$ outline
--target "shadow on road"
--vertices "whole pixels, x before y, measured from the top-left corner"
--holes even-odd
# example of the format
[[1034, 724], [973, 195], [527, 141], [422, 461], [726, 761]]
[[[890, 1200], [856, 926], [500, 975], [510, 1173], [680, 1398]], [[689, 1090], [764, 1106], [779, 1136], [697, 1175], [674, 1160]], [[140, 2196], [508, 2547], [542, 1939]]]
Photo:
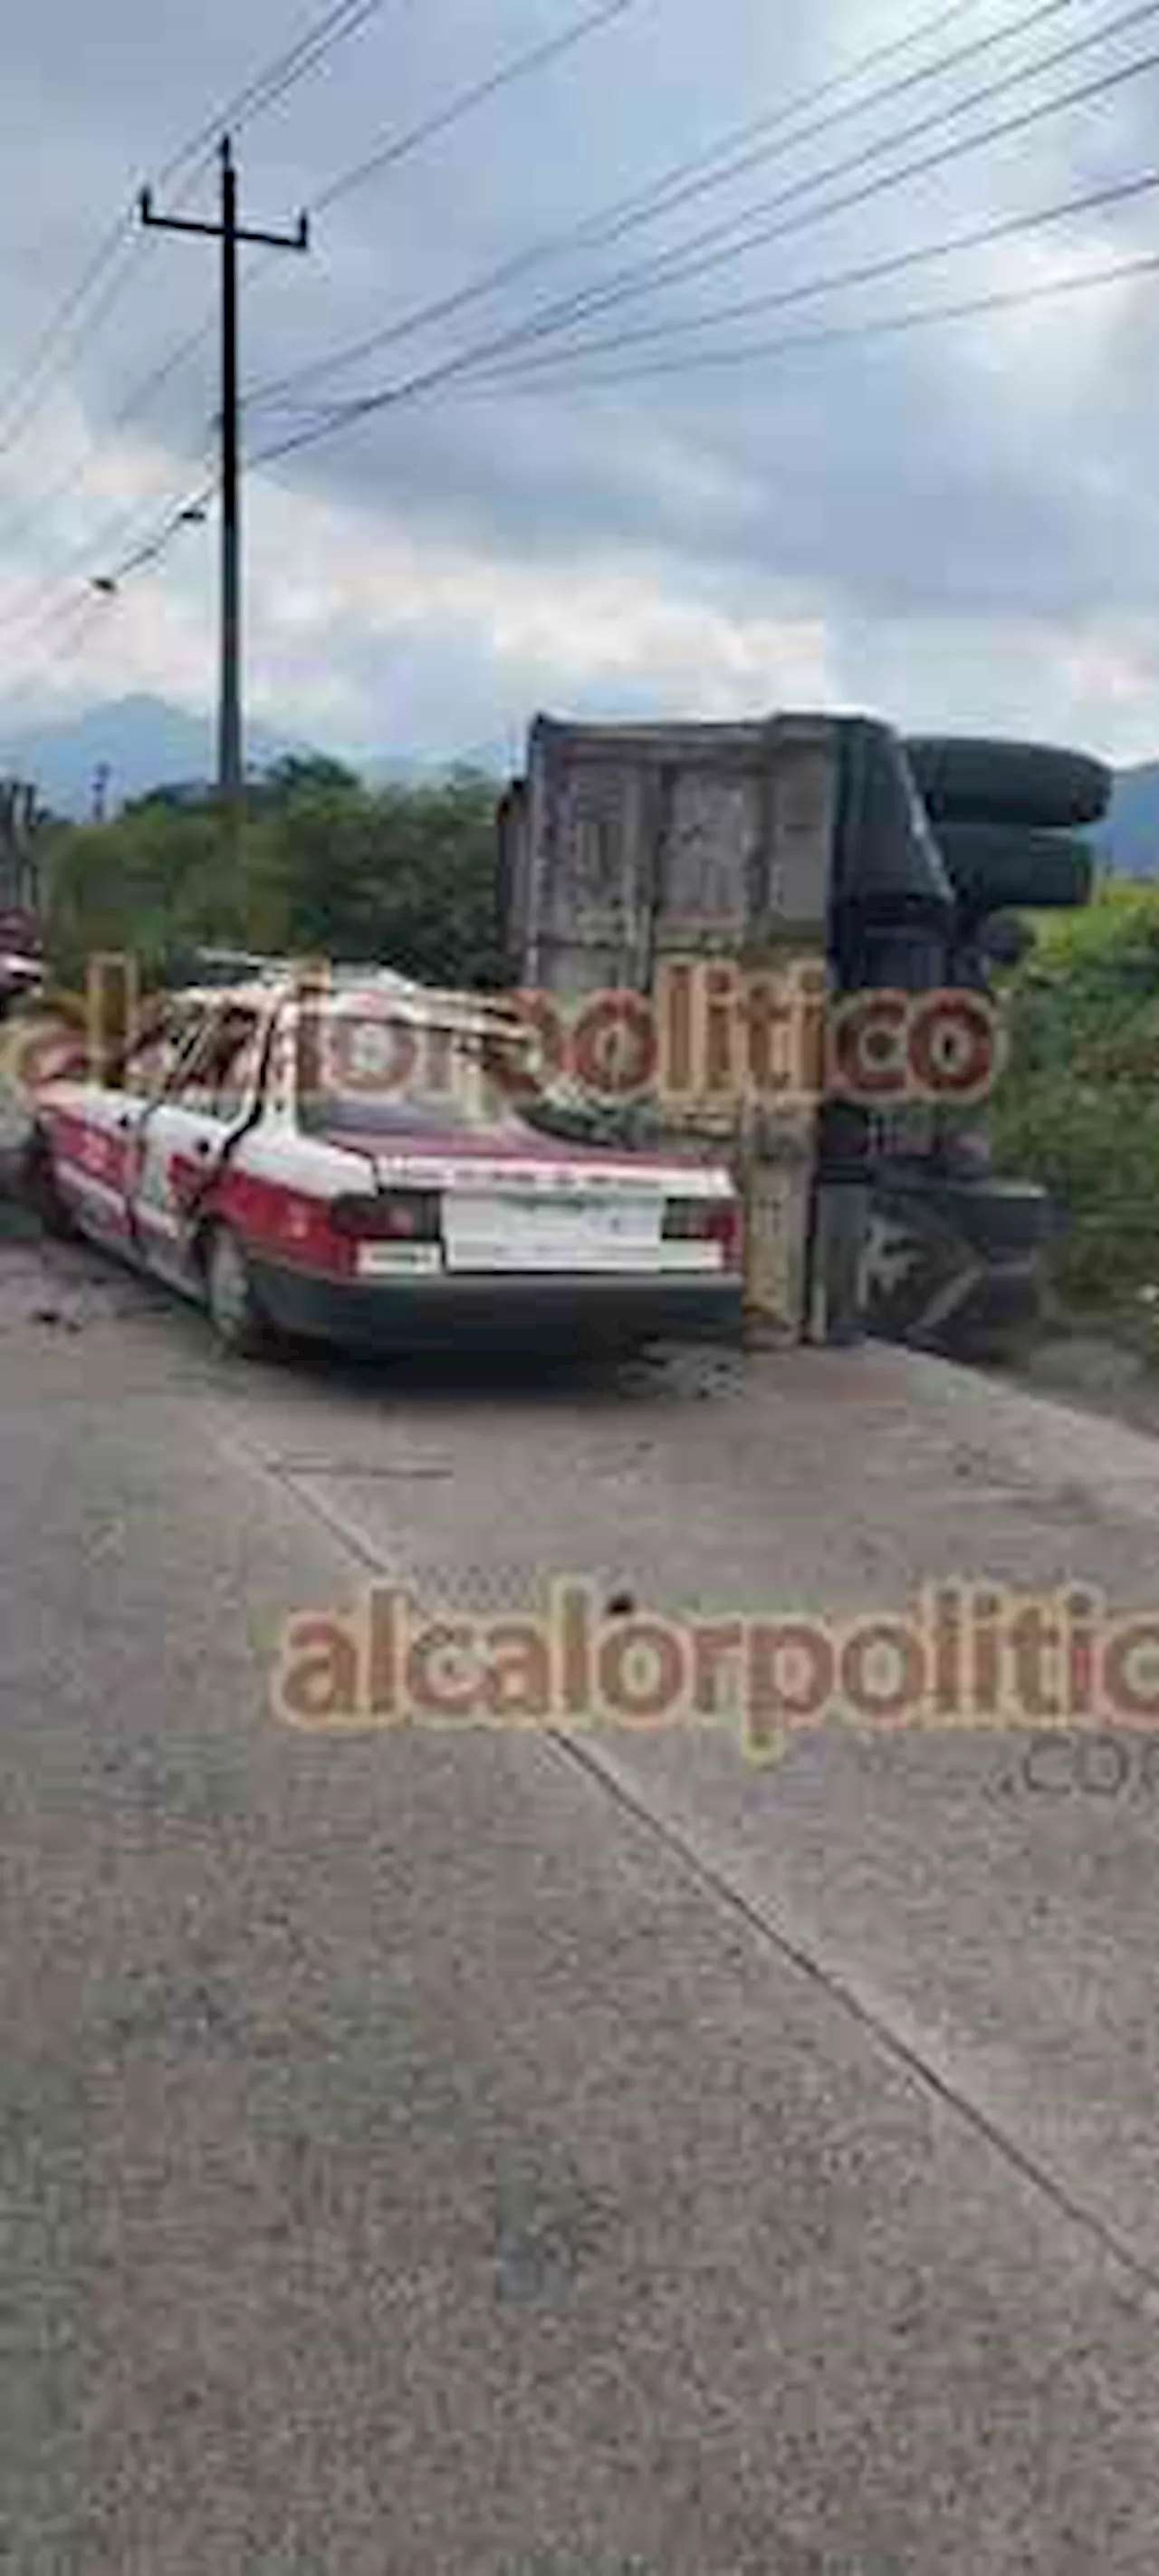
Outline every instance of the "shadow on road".
[[333, 1349], [321, 1344], [299, 1344], [273, 1364], [334, 1393], [364, 1402], [397, 1400], [432, 1408], [495, 1403], [573, 1408], [577, 1399], [655, 1402], [734, 1390], [739, 1382], [743, 1359], [736, 1350], [661, 1347], [629, 1359], [505, 1347], [440, 1353], [381, 1355]]

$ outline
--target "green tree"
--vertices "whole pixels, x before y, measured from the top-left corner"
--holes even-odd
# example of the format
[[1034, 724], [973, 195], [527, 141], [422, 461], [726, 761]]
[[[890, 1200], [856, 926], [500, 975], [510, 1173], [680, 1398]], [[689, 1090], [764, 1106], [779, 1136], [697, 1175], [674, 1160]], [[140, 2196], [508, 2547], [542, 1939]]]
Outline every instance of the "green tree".
[[214, 803], [209, 797], [156, 795], [140, 800], [112, 823], [61, 829], [55, 837], [50, 874], [50, 942], [57, 972], [74, 983], [97, 949], [133, 950], [146, 980], [157, 980], [200, 944], [256, 946], [276, 953], [328, 954], [335, 962], [386, 964], [422, 980], [456, 986], [494, 983], [499, 973], [494, 890], [494, 785], [476, 773], [461, 771], [417, 788], [370, 789], [336, 762], [314, 759], [286, 761], [249, 792], [243, 832], [244, 892]]
[[1064, 1228], [1054, 1262], [1058, 1284], [1068, 1303], [1138, 1309], [1140, 1293], [1159, 1285], [1159, 888], [1117, 882], [1103, 889], [1090, 911], [1042, 919], [1035, 949], [1011, 980], [1009, 991], [1011, 1059], [993, 1106], [992, 1133], [1002, 1167], [1043, 1182], [1056, 1198]]

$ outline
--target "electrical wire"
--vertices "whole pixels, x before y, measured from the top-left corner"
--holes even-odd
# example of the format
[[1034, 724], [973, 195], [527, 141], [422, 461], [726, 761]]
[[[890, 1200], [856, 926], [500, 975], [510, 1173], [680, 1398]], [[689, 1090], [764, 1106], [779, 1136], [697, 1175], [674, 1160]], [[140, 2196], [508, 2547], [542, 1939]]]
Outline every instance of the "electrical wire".
[[[158, 558], [172, 538], [195, 516], [205, 516], [217, 494], [217, 481], [207, 465], [205, 479], [180, 499], [168, 501], [160, 515], [155, 501], [144, 516], [140, 502], [118, 509], [106, 527], [79, 543], [51, 580], [35, 585], [27, 598], [17, 601], [0, 626], [0, 641], [11, 642], [13, 629], [26, 642], [48, 624], [74, 594], [60, 595], [60, 584], [74, 576], [79, 580], [88, 575], [86, 587], [111, 595], [131, 572]], [[112, 569], [94, 578], [89, 568], [102, 558]]]
[[1159, 252], [1022, 289], [993, 291], [967, 299], [779, 337], [775, 340], [745, 343], [730, 349], [702, 352], [685, 357], [647, 361], [637, 366], [567, 382], [566, 391], [584, 391], [654, 376], [682, 374], [705, 368], [762, 362], [794, 352], [906, 333], [936, 324], [1018, 309], [1103, 288], [1159, 272]]
[[[137, 246], [133, 219], [126, 214], [115, 223], [23, 363], [16, 401], [0, 408], [0, 458], [11, 451], [41, 407], [49, 382], [104, 318], [124, 289], [128, 263], [120, 254]], [[380, 11], [386, 0], [337, 0], [292, 47], [286, 48], [240, 90], [162, 166], [156, 185], [170, 188], [199, 174], [223, 124], [238, 130], [279, 101], [295, 84]], [[109, 426], [115, 430], [137, 415], [208, 336], [212, 320], [172, 348], [118, 407]], [[72, 490], [100, 445], [90, 434], [84, 454], [33, 505], [39, 516]], [[0, 542], [16, 531], [27, 533], [29, 506], [23, 503], [0, 531]], [[128, 564], [119, 567], [115, 580], [139, 562], [152, 561], [158, 548], [153, 540]], [[17, 608], [15, 623], [21, 624], [38, 610], [31, 602]], [[89, 301], [100, 284], [105, 288], [95, 303]], [[126, 515], [120, 511], [116, 523], [119, 530]]]
[[[959, 18], [976, 0], [957, 0], [957, 5], [916, 31], [874, 50], [860, 62], [782, 107], [733, 130], [732, 143], [762, 132], [768, 137], [759, 150], [730, 155], [724, 145], [683, 165], [679, 165], [651, 190], [634, 196], [569, 232], [549, 237], [446, 296], [417, 307], [352, 343], [320, 356], [278, 378], [246, 391], [246, 404], [251, 411], [295, 386], [332, 374], [443, 319], [549, 258], [580, 248], [602, 246], [677, 209], [681, 204], [726, 182], [759, 161], [775, 159], [851, 117], [892, 100], [1078, 4], [1081, 0], [1038, 0], [1029, 12], [927, 64], [811, 121], [798, 122], [805, 111], [902, 48]], [[720, 165], [706, 170], [706, 161]]]
[[160, 559], [179, 532], [192, 521], [204, 518], [217, 490], [216, 483], [207, 483], [183, 503], [169, 508], [155, 530], [125, 553], [109, 574], [99, 577], [92, 586], [110, 595], [120, 588], [121, 583], [143, 568]]
[[[63, 564], [55, 566], [33, 586], [36, 595], [53, 590], [53, 586], [97, 552], [111, 551], [120, 544], [121, 527], [135, 525], [143, 505], [139, 499], [127, 507], [120, 505], [96, 534], [73, 547]], [[132, 389], [110, 420], [105, 436], [121, 427], [140, 410], [205, 336], [201, 330], [184, 341]], [[82, 482], [90, 460], [100, 456], [100, 442], [94, 433], [88, 432], [84, 451], [71, 467], [36, 497], [35, 512], [37, 519], [77, 489], [78, 477]], [[17, 505], [0, 524], [0, 554], [11, 543], [27, 539], [28, 507]], [[22, 605], [16, 615], [29, 613]]]
[[[668, 284], [711, 273], [769, 243], [854, 207], [994, 142], [1029, 129], [1065, 109], [1107, 95], [1155, 68], [1159, 55], [1150, 54], [1026, 108], [976, 133], [945, 143], [892, 171], [878, 172], [856, 188], [813, 204], [810, 193], [836, 178], [854, 175], [880, 156], [955, 120], [967, 111], [1007, 95], [1011, 89], [1159, 15], [1159, 0], [1140, 0], [1094, 33], [1072, 40], [1018, 72], [987, 83], [929, 117], [903, 127], [750, 206], [746, 214], [729, 216], [635, 269], [625, 270], [541, 309], [516, 328], [520, 339], [533, 340], [633, 299], [657, 283]], [[796, 205], [802, 197], [810, 201], [785, 220], [743, 229], [754, 214], [768, 215]]]
[[[492, 95], [574, 48], [585, 36], [638, 4], [638, 0], [602, 0], [601, 6], [538, 45], [510, 59], [485, 79], [460, 92], [443, 108], [395, 138], [363, 162], [335, 177], [311, 202], [311, 213], [321, 214], [373, 174], [405, 158], [427, 140], [450, 127]], [[171, 374], [191, 351], [209, 337], [216, 324], [215, 310], [190, 339], [179, 344], [156, 372], [158, 382]], [[384, 0], [355, 0], [359, 23], [384, 5]], [[957, 7], [979, 5], [979, 0], [957, 0]], [[258, 262], [259, 274], [274, 262]]]
[[[685, 357], [647, 361], [640, 365], [567, 380], [565, 390], [573, 392], [612, 388], [645, 377], [685, 374], [718, 366], [730, 367], [910, 333], [945, 323], [1018, 310], [1098, 290], [1159, 273], [1159, 252], [1017, 290], [998, 290], [949, 302], [778, 337]], [[161, 558], [189, 515], [189, 507], [169, 511], [153, 535], [128, 554], [111, 576], [94, 586], [108, 593], [116, 590], [122, 581]], [[277, 456], [326, 435], [338, 424], [328, 421], [305, 438], [253, 461], [257, 464], [274, 462]], [[200, 508], [214, 499], [216, 486], [208, 485], [196, 497]], [[471, 391], [495, 390], [495, 380], [474, 380]], [[1159, 187], [1158, 170], [1133, 185]], [[1000, 228], [990, 228], [969, 242], [995, 238]], [[514, 370], [499, 381], [499, 390], [508, 390]], [[940, 247], [939, 256], [947, 249], [967, 247], [966, 241]]]
[[[400, 386], [390, 386], [331, 408], [293, 436], [260, 453], [252, 459], [253, 466], [267, 464], [321, 439], [390, 404], [414, 397], [477, 367], [491, 356], [522, 348], [548, 331], [562, 327], [563, 316], [558, 306], [550, 306], [512, 330], [443, 362], [440, 366]], [[576, 22], [547, 45], [535, 48], [502, 67], [487, 80], [462, 93], [444, 110], [404, 137], [344, 175], [317, 203], [333, 202], [336, 195], [357, 184], [374, 169], [388, 166], [391, 159], [402, 157], [403, 151], [416, 148], [419, 141], [466, 113], [468, 108], [524, 72], [528, 72], [550, 56], [579, 41], [581, 35], [624, 13], [634, 0], [604, 0], [603, 6]], [[666, 327], [674, 330], [696, 328], [718, 318], [736, 318], [740, 312], [812, 294], [819, 294], [843, 284], [867, 283], [871, 277], [888, 273], [891, 268], [916, 265], [924, 260], [950, 256], [957, 251], [980, 246], [983, 240], [1000, 238], [1010, 232], [1027, 228], [1037, 223], [1061, 220], [1064, 215], [1085, 210], [1088, 204], [1142, 192], [1146, 187], [1159, 184], [1159, 174], [1148, 174], [1138, 180], [1122, 183], [1121, 187], [1061, 207], [1044, 209], [1037, 215], [1013, 219], [1010, 223], [986, 228], [984, 234], [968, 236], [956, 241], [915, 248], [899, 255], [895, 262], [874, 264], [870, 270], [810, 282], [798, 289], [787, 290], [784, 297], [755, 298], [732, 310], [731, 316], [684, 316]], [[1012, 86], [1013, 81], [1035, 76], [1110, 36], [1157, 13], [1159, 0], [1148, 0], [1148, 5], [1132, 9], [1102, 27], [1095, 33], [1059, 49], [1017, 74], [992, 84], [945, 109], [934, 122], [941, 122], [965, 112], [967, 108], [997, 95]], [[956, 53], [896, 84], [887, 84], [887, 91], [893, 94], [912, 87], [917, 79], [931, 77], [939, 71], [942, 75], [966, 56], [1022, 31], [1065, 6], [1074, 5], [1074, 0], [1041, 0], [1041, 4], [1026, 16], [974, 45], [958, 49]], [[184, 512], [169, 512], [159, 528], [137, 546], [108, 579], [113, 584], [158, 559], [184, 521]], [[1059, 111], [1077, 97], [1094, 95], [1124, 79], [1136, 77], [1159, 57], [1150, 57], [1144, 63], [1127, 66], [1093, 84], [1086, 84], [1080, 92], [1065, 94], [1022, 113], [1016, 122], [1020, 126]], [[627, 279], [615, 278], [601, 282], [578, 298], [566, 299], [567, 319], [584, 319], [591, 310], [603, 310], [605, 300], [618, 301], [620, 293], [627, 285]], [[666, 326], [660, 325], [655, 333], [631, 333], [597, 343], [589, 341], [551, 352], [552, 362], [557, 365], [569, 359], [578, 361], [598, 351], [610, 351], [631, 341], [657, 336]], [[917, 129], [905, 127], [900, 133], [878, 139], [849, 162], [837, 163], [836, 171], [857, 166], [883, 150], [894, 148], [914, 131], [929, 131], [927, 122]], [[200, 329], [192, 341], [185, 342], [153, 371], [149, 383], [164, 380], [205, 333]], [[705, 236], [698, 236], [664, 255], [665, 271], [678, 261], [682, 267], [690, 253], [707, 246]], [[892, 329], [917, 327], [928, 318], [924, 313], [910, 317], [891, 317], [875, 325], [854, 326], [855, 333], [867, 328]], [[814, 175], [771, 202], [779, 204], [802, 188], [818, 187], [837, 173], [831, 168]], [[994, 137], [988, 132], [970, 137], [934, 159], [951, 158], [956, 151], [979, 148]], [[305, 381], [322, 370], [323, 361], [281, 380], [280, 390], [292, 384]], [[799, 344], [802, 338], [813, 345], [832, 336], [825, 333], [810, 333], [773, 344], [774, 348]], [[759, 354], [756, 350], [743, 349], [735, 352], [707, 352], [705, 363], [727, 357], [733, 362], [745, 356]], [[928, 28], [894, 40], [891, 48], [877, 48], [871, 60], [881, 60], [883, 53], [913, 42], [919, 32], [930, 33]], [[899, 184], [912, 173], [908, 169], [876, 178], [875, 187]], [[967, 310], [995, 310], [991, 298], [962, 307], [945, 308], [947, 315]], [[1082, 286], [1099, 280], [1076, 279], [1062, 284], [1056, 291], [1075, 291]], [[939, 17], [939, 25], [963, 13], [962, 0], [959, 5]], [[330, 20], [346, 20], [351, 14], [350, 7], [329, 13]], [[741, 256], [753, 244], [747, 238], [733, 250], [732, 256]], [[859, 111], [878, 101], [881, 93], [855, 103]], [[857, 75], [851, 66], [845, 73], [834, 76], [834, 82], [847, 81]], [[1138, 268], [1130, 265], [1107, 275], [1135, 274]], [[669, 193], [659, 211], [668, 211], [671, 203], [671, 179], [668, 184]], [[527, 360], [528, 367], [536, 368], [546, 363], [543, 358]], [[732, 217], [726, 229], [733, 231], [744, 218]], [[522, 256], [527, 262], [541, 254], [538, 248]], [[360, 0], [359, 15], [367, 12], [368, 0]], [[503, 373], [509, 381], [517, 374], [517, 369], [508, 369]], [[633, 272], [629, 272], [633, 291], [639, 291]], [[937, 308], [928, 319], [941, 318], [941, 308]], [[837, 209], [823, 206], [816, 212], [823, 214]], [[397, 332], [402, 325], [387, 326], [390, 331]], [[680, 367], [688, 362], [679, 360], [670, 363]], [[735, 174], [732, 165], [722, 176]], [[461, 290], [464, 297], [478, 289]], [[805, 140], [807, 135], [801, 134], [792, 139]], [[213, 495], [199, 494], [200, 501]], [[1010, 131], [1009, 125], [1004, 125], [999, 131]], [[928, 157], [921, 167], [931, 166]], [[604, 376], [593, 381], [611, 381]], [[721, 227], [713, 227], [714, 238]], [[374, 5], [381, 5], [381, 0], [374, 0]], [[844, 330], [838, 336], [849, 336]], [[751, 123], [748, 132], [755, 130]]]
[[62, 369], [98, 327], [122, 293], [133, 251], [130, 225], [127, 218], [110, 233], [100, 255], [94, 257], [86, 274], [90, 282], [82, 300], [79, 292], [74, 295], [75, 319], [62, 335], [58, 324], [42, 337], [40, 360], [22, 375], [21, 386], [0, 413], [0, 461], [20, 445], [29, 426], [43, 408], [45, 398]]
[[[1000, 290], [937, 305], [862, 320], [681, 358], [664, 359], [567, 383], [568, 392], [610, 389], [643, 376], [670, 376], [720, 366], [766, 363], [793, 355], [909, 334], [949, 323], [1020, 310], [1159, 274], [1159, 252], [1017, 290]], [[95, 586], [107, 593], [115, 592], [120, 582], [159, 559], [183, 523], [185, 513], [170, 513], [154, 538], [138, 547], [108, 580]], [[489, 387], [477, 384], [471, 389], [486, 392]], [[332, 422], [316, 434], [327, 435]], [[274, 462], [272, 454], [256, 462]], [[209, 487], [201, 499], [213, 498]], [[75, 612], [76, 601], [67, 604]]]
[[[548, 316], [540, 315], [527, 324], [517, 325], [514, 332], [502, 334], [497, 341], [490, 341], [403, 385], [384, 388], [379, 393], [357, 398], [350, 403], [336, 406], [253, 459], [254, 464], [271, 463], [303, 447], [311, 445], [378, 409], [425, 392], [496, 355], [504, 355], [512, 348], [520, 349], [541, 334]], [[1120, 80], [1137, 76], [1148, 64], [1124, 66], [1116, 73], [1103, 76], [1097, 84], [1084, 85], [1081, 96], [1096, 94]], [[1021, 125], [1057, 111], [1071, 102], [1074, 94], [1069, 92], [1058, 99], [1039, 103], [1034, 109], [1022, 112], [1017, 122]], [[915, 264], [920, 258], [950, 255], [954, 248], [971, 246], [964, 242], [958, 245], [936, 245], [902, 255], [897, 265]], [[1149, 0], [1145, 9], [1133, 9], [1099, 34], [1121, 30], [1124, 24], [1136, 24], [1141, 17], [1155, 14], [1159, 0]], [[578, 344], [575, 348], [551, 353], [557, 362], [568, 357], [581, 358], [592, 351], [591, 342]], [[1018, 229], [1026, 222], [1058, 220], [1067, 209], [1046, 209], [1040, 218], [1018, 219]], [[991, 137], [985, 134], [966, 138], [955, 150], [978, 148]], [[1052, 66], [1060, 58], [1056, 52], [1045, 64], [1031, 67], [1036, 70]], [[910, 173], [886, 173], [886, 179], [894, 183]], [[1125, 184], [1132, 193], [1142, 189], [1146, 181]], [[616, 340], [600, 343], [602, 350], [615, 349]], [[810, 291], [819, 292], [828, 281], [818, 281]], [[994, 85], [988, 85], [985, 95], [994, 95]], [[1075, 48], [1062, 48], [1063, 55], [1069, 55]], [[851, 279], [831, 281], [837, 283], [864, 281]], [[555, 308], [548, 308], [554, 322], [556, 318]], [[931, 166], [928, 155], [921, 166]], [[1088, 38], [1080, 41], [1085, 45], [1093, 40]], [[880, 177], [874, 183], [875, 187], [882, 184]]]
[[334, 4], [304, 35], [226, 101], [187, 144], [181, 147], [158, 172], [157, 189], [175, 187], [193, 163], [199, 170], [212, 156], [223, 129], [241, 130], [276, 103], [385, 7], [389, 0], [334, 0]]
[[519, 81], [547, 67], [603, 27], [624, 16], [640, 4], [640, 0], [599, 0], [599, 5], [586, 12], [552, 36], [511, 57], [484, 78], [467, 87], [409, 129], [387, 141], [368, 157], [331, 181], [313, 200], [314, 210], [321, 214], [369, 179], [391, 169], [429, 141], [451, 129], [476, 108]]
[[933, 242], [905, 248], [868, 264], [827, 273], [788, 286], [718, 306], [707, 312], [671, 317], [667, 320], [514, 360], [509, 370], [499, 370], [489, 381], [528, 380], [593, 355], [674, 338], [847, 289], [856, 288], [908, 270], [1001, 242], [1072, 218], [1133, 201], [1159, 189], [1159, 167], [1130, 178]]
[[493, 293], [540, 264], [618, 237], [638, 224], [654, 220], [668, 189], [757, 131], [785, 126], [798, 114], [902, 52], [984, 5], [984, 0], [953, 0], [953, 4], [883, 45], [879, 45], [762, 117], [728, 129], [716, 145], [676, 163], [648, 188], [617, 199], [604, 211], [533, 243], [439, 299], [419, 305], [358, 342], [322, 355], [281, 378], [271, 379], [246, 393], [250, 408], [277, 398], [289, 385], [337, 370], [430, 324], [450, 318], [470, 303]]
[[0, 404], [0, 421], [6, 420], [9, 409], [22, 399], [30, 383], [37, 381], [51, 354], [57, 335], [68, 327], [102, 278], [107, 267], [120, 250], [129, 229], [128, 216], [121, 216], [98, 245], [75, 285], [19, 363], [11, 392]]
[[[933, 63], [921, 66], [868, 92], [863, 99], [841, 106], [794, 127], [791, 135], [770, 147], [767, 139], [724, 157], [713, 169], [666, 190], [661, 211], [666, 214], [737, 179], [788, 149], [815, 140], [856, 115], [862, 115], [874, 107], [890, 104], [930, 81], [936, 81], [1078, 6], [1083, 0], [1037, 0], [1032, 8], [938, 57]], [[1096, 29], [1086, 42], [1099, 42], [1105, 30]], [[1025, 75], [1021, 69], [1006, 77], [1016, 79]], [[1023, 67], [1032, 73], [1037, 66]]]
[[[77, 489], [78, 481], [83, 483], [92, 461], [101, 455], [102, 439], [93, 430], [84, 431], [85, 445], [69, 467], [48, 486], [42, 488], [31, 501], [18, 503], [0, 522], [0, 551], [26, 537], [31, 518], [33, 524]], [[133, 387], [109, 419], [102, 434], [104, 440], [144, 412], [181, 365], [202, 346], [215, 328], [216, 314], [181, 341]]]
[[[132, 214], [118, 218], [20, 366], [10, 397], [0, 403], [0, 460], [12, 450], [41, 409], [49, 385], [95, 331], [123, 291], [141, 243]], [[204, 166], [209, 148], [225, 125], [241, 129], [278, 102], [295, 85], [388, 4], [388, 0], [335, 0], [319, 21], [232, 96], [192, 138], [171, 155], [159, 174], [158, 186], [173, 187], [183, 175], [195, 177]], [[104, 286], [95, 303], [89, 301]]]
[[[375, 414], [436, 389], [476, 370], [483, 363], [535, 343], [571, 317], [570, 306], [562, 316], [555, 306], [401, 381], [334, 405], [324, 418], [258, 452], [250, 461], [256, 466], [279, 461]], [[1159, 52], [1047, 100], [906, 166], [896, 173], [878, 174], [865, 188], [820, 208], [825, 215], [864, 197], [986, 145], [1013, 132], [1021, 132], [1076, 103], [1105, 95], [1159, 65]], [[1159, 0], [1147, 0], [1146, 9], [1131, 16], [1159, 13]]]
[[[501, 63], [487, 78], [462, 91], [446, 105], [350, 171], [339, 175], [315, 202], [315, 212], [325, 209], [375, 172], [393, 164], [516, 81], [548, 66], [592, 33], [638, 6], [638, 0], [600, 0], [600, 4], [546, 40]], [[340, 0], [308, 38], [279, 60], [276, 79], [266, 74], [229, 102], [223, 119], [237, 126], [271, 104], [293, 82], [385, 5], [385, 0]], [[167, 381], [214, 327], [212, 318], [171, 350], [115, 418], [112, 427], [120, 426]], [[217, 132], [219, 120], [212, 121], [159, 173], [158, 186], [171, 186]], [[68, 485], [61, 482], [49, 496], [49, 506]]]
[[[328, 206], [373, 173], [387, 167], [518, 78], [529, 75], [635, 4], [635, 0], [603, 0], [603, 4], [543, 43], [509, 60], [482, 82], [461, 93], [445, 107], [330, 184], [315, 205]], [[269, 104], [328, 51], [383, 5], [383, 0], [340, 0], [309, 34], [229, 102], [224, 114], [236, 123]], [[114, 428], [136, 413], [208, 336], [213, 327], [213, 317], [169, 352], [114, 418]], [[958, 0], [926, 26], [874, 50], [866, 62], [877, 62], [961, 15], [978, 0]], [[204, 128], [163, 167], [158, 184], [171, 185], [217, 131], [217, 119]], [[864, 63], [835, 74], [820, 89], [826, 92], [863, 73]], [[72, 482], [71, 476], [54, 487], [46, 502], [49, 507]], [[1047, 5], [1074, 5], [1074, 0], [1047, 0]]]

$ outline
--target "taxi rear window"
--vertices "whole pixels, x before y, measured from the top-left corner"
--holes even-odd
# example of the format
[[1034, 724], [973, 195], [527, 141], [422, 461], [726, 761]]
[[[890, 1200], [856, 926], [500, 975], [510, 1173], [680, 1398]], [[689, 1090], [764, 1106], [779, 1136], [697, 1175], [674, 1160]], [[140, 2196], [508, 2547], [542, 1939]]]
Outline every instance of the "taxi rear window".
[[518, 1068], [509, 1052], [490, 1036], [400, 1014], [366, 1015], [326, 1013], [305, 1018], [299, 1034], [298, 1104], [301, 1123], [331, 1131], [394, 1136], [435, 1131], [474, 1132], [508, 1128], [525, 1134], [526, 1123], [519, 1114]]

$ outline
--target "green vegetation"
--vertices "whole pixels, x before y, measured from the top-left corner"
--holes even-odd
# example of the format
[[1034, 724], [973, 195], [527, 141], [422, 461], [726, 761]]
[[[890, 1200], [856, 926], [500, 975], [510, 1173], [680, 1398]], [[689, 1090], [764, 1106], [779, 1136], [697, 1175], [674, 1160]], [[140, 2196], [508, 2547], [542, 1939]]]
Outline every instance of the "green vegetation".
[[85, 958], [98, 951], [134, 952], [146, 984], [178, 969], [198, 945], [240, 946], [273, 953], [326, 954], [336, 962], [384, 963], [425, 980], [455, 985], [492, 983], [498, 972], [494, 916], [494, 784], [475, 773], [460, 770], [427, 787], [370, 789], [335, 762], [288, 761], [249, 792], [243, 834], [243, 868], [235, 866], [215, 804], [162, 791], [135, 804], [111, 824], [60, 828], [52, 847], [49, 935], [54, 967], [65, 985], [83, 979]]
[[1054, 1256], [1054, 1282], [1069, 1308], [1145, 1318], [1152, 1288], [1159, 1306], [1159, 887], [1118, 882], [1103, 888], [1090, 911], [1040, 918], [1036, 947], [1008, 981], [1012, 1059], [994, 1102], [990, 1126], [1002, 1168], [1045, 1184], [1056, 1198], [1065, 1226]]

